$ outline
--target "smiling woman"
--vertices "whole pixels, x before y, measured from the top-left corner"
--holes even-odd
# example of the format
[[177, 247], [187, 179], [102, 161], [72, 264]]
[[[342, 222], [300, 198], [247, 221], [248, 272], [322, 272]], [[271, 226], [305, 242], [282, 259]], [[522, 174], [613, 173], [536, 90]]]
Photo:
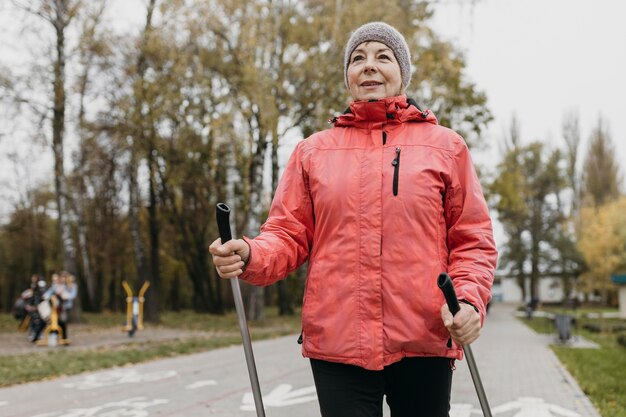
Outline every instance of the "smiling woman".
[[362, 26], [351, 36], [345, 49], [344, 62], [345, 82], [354, 100], [370, 100], [396, 96], [403, 94], [411, 79], [411, 57], [409, 48], [403, 36], [394, 28], [381, 22], [373, 22]]
[[[268, 218], [257, 237], [213, 242], [209, 248], [221, 278], [239, 278], [259, 287], [277, 282], [308, 259], [309, 263], [302, 314], [302, 352], [310, 361], [323, 417], [381, 416], [384, 395], [393, 415], [440, 417], [449, 416], [452, 362], [462, 357], [461, 345], [470, 343], [478, 337], [490, 292], [497, 257], [489, 213], [465, 141], [452, 130], [439, 126], [431, 110], [422, 109], [404, 94], [411, 78], [410, 51], [402, 34], [384, 22], [369, 22], [352, 33], [346, 45], [343, 64], [345, 83], [353, 100], [347, 112], [333, 119], [334, 127], [317, 133], [297, 145], [281, 177]], [[437, 276], [444, 270], [451, 276], [461, 303], [460, 310], [453, 318], [437, 286]]]
[[400, 67], [391, 49], [379, 42], [364, 42], [351, 54], [348, 66], [347, 73], [348, 87], [352, 96], [356, 100], [377, 100], [387, 97], [400, 95], [404, 88], [402, 84]]

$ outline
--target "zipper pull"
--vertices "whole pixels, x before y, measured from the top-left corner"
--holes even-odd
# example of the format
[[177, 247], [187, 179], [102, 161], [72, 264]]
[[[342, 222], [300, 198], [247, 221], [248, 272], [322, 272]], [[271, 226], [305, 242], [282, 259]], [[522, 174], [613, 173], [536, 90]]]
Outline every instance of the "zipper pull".
[[394, 167], [393, 188], [393, 192], [394, 196], [397, 196], [398, 192], [399, 173], [400, 155], [401, 149], [400, 147], [396, 147], [396, 156], [392, 163]]
[[400, 147], [396, 147], [395, 153], [396, 151], [396, 156], [392, 162], [392, 164], [394, 167], [398, 165], [399, 165], [400, 155], [401, 149]]

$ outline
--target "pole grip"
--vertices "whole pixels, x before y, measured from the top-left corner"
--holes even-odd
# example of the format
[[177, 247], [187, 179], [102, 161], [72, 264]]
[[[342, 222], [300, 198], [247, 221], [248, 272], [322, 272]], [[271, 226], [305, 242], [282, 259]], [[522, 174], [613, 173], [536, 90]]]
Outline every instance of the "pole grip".
[[227, 204], [223, 203], [218, 203], [216, 206], [216, 216], [219, 233], [221, 239], [222, 245], [232, 239], [232, 235], [229, 220], [231, 209]]
[[[479, 401], [484, 417], [492, 417], [492, 415], [482, 383], [470, 345], [463, 345], [462, 347], [464, 351], [470, 372], [479, 400]], [[451, 313], [454, 316], [460, 309], [459, 303], [455, 291], [451, 277], [447, 273], [443, 272], [438, 275], [437, 284], [443, 293]]]
[[455, 291], [452, 280], [448, 274], [442, 271], [438, 277], [437, 283], [443, 294], [445, 298], [448, 305], [449, 309], [453, 316], [460, 310], [459, 303]]

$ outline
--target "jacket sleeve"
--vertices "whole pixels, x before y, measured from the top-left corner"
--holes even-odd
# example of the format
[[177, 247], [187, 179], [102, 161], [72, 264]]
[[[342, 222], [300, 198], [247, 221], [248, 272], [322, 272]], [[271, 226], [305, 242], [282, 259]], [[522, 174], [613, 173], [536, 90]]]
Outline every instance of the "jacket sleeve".
[[449, 183], [447, 187], [444, 203], [444, 212], [447, 228], [447, 243], [449, 252], [448, 263], [448, 272], [453, 280], [457, 296], [461, 300], [465, 300], [477, 308], [483, 322], [486, 311], [486, 305], [491, 297], [491, 292], [497, 260], [497, 250], [493, 236], [492, 225], [487, 205], [467, 146], [463, 140], [459, 138], [452, 160]]
[[254, 285], [263, 286], [269, 285], [283, 278], [306, 261], [312, 242], [314, 227], [314, 218], [306, 167], [308, 160], [306, 141], [301, 141], [295, 148], [281, 177], [274, 196], [268, 218], [261, 228], [261, 233], [253, 239], [244, 237], [250, 248], [250, 257], [244, 273], [239, 278]]

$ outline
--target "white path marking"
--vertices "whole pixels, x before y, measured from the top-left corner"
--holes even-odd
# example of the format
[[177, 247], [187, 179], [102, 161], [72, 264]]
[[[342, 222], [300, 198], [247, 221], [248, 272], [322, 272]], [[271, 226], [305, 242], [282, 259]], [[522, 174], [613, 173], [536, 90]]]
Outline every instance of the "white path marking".
[[[314, 386], [307, 387], [295, 390], [292, 391], [292, 385], [286, 384], [282, 384], [263, 397], [263, 403], [265, 408], [276, 407], [282, 407], [294, 405], [317, 400], [316, 390]], [[244, 411], [255, 411], [254, 398], [251, 392], [244, 394], [240, 409]]]
[[147, 408], [168, 403], [170, 400], [160, 399], [149, 400], [145, 397], [133, 397], [123, 401], [112, 402], [89, 408], [77, 408], [48, 413], [40, 414], [32, 417], [146, 417], [150, 414]]
[[482, 411], [474, 409], [472, 404], [460, 403], [462, 404], [451, 404], [450, 417], [470, 417], [472, 413], [482, 415]]
[[88, 375], [82, 380], [76, 382], [64, 383], [62, 386], [66, 388], [83, 390], [87, 390], [122, 384], [131, 384], [143, 382], [151, 382], [170, 378], [176, 375], [177, 371], [161, 371], [141, 374], [135, 370], [131, 369], [129, 370], [115, 370], [107, 372]]
[[186, 386], [186, 389], [195, 389], [207, 386], [217, 385], [217, 382], [213, 380], [205, 380], [201, 381], [197, 381], [193, 383]]
[[516, 400], [498, 406], [492, 409], [493, 414], [501, 413], [513, 410], [520, 410], [512, 417], [553, 417], [557, 416], [570, 417], [579, 417], [581, 416], [577, 413], [559, 406], [558, 405], [548, 404], [541, 398], [533, 397], [521, 397]]

